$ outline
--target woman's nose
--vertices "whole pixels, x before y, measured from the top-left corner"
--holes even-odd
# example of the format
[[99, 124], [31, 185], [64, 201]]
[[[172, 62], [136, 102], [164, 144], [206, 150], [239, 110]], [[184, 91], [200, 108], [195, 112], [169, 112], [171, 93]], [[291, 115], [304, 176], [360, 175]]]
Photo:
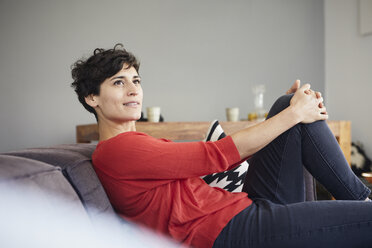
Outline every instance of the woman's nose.
[[128, 95], [134, 96], [138, 95], [138, 89], [136, 85], [132, 82], [129, 84], [128, 93]]

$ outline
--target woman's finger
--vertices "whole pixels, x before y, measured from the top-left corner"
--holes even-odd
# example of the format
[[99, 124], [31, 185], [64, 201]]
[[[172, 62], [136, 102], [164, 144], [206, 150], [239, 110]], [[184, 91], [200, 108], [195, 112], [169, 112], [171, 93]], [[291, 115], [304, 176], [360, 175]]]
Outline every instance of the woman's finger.
[[299, 88], [301, 83], [300, 84], [300, 80], [297, 79], [294, 83], [289, 90], [286, 91], [286, 95], [287, 94], [295, 93], [298, 89]]
[[321, 114], [326, 113], [326, 107], [323, 107], [319, 109], [319, 110]]
[[299, 79], [297, 79], [294, 83], [291, 88], [292, 92], [292, 93], [297, 91], [298, 88], [300, 88], [300, 84], [301, 84]]
[[321, 120], [327, 120], [329, 118], [328, 114], [321, 114], [320, 117]]
[[306, 90], [304, 92], [309, 95], [313, 93], [314, 92], [310, 89]]
[[311, 86], [311, 85], [307, 83], [308, 84], [305, 84], [299, 89], [304, 92], [305, 91], [309, 90]]

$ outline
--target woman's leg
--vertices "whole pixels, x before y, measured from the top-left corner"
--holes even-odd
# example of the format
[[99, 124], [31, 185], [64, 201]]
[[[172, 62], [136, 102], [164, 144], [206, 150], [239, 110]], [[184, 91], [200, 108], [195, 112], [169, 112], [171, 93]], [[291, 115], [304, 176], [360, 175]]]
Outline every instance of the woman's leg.
[[227, 248], [231, 247], [238, 248], [248, 247], [253, 248], [260, 247], [271, 248], [312, 247], [336, 247], [340, 248], [345, 247], [372, 247], [372, 202], [352, 201], [322, 201], [304, 202], [285, 205], [280, 204], [276, 204], [264, 199], [256, 199], [249, 207], [234, 217], [222, 231], [215, 242], [213, 248]]
[[[234, 217], [222, 231], [214, 243], [214, 248], [222, 247], [226, 248], [231, 247], [237, 248], [244, 247], [336, 247], [372, 247], [372, 202], [356, 201], [330, 201], [304, 202], [303, 165], [337, 198], [342, 199], [364, 200], [370, 192], [351, 171], [336, 140], [325, 122], [316, 122], [311, 124], [299, 124], [284, 133], [252, 157], [245, 182], [244, 189], [253, 200], [252, 205]], [[269, 113], [269, 117], [276, 114], [288, 106], [291, 96], [289, 95], [280, 98], [273, 106]]]
[[[325, 186], [336, 199], [364, 200], [369, 195], [370, 191], [355, 175], [351, 170], [334, 136], [325, 121], [319, 121], [309, 124], [298, 124], [281, 135], [268, 145], [255, 154], [249, 161], [250, 165], [245, 181], [243, 191], [247, 192], [250, 198], [264, 198], [276, 203], [286, 204], [304, 201], [305, 197], [304, 191], [303, 172], [303, 166], [320, 182]], [[274, 104], [269, 113], [269, 118], [284, 109], [288, 106], [292, 95], [285, 95], [278, 99]]]

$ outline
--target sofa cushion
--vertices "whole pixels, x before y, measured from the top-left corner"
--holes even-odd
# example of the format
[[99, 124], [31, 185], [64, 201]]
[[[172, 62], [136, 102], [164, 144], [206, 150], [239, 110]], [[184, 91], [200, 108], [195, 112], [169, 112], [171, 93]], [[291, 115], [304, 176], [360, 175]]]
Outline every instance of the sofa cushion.
[[52, 166], [42, 162], [29, 159], [5, 155], [0, 155], [0, 186], [2, 189], [6, 188], [9, 192], [15, 189], [21, 189], [22, 194], [18, 194], [12, 197], [20, 199], [31, 195], [35, 197], [45, 211], [49, 211], [53, 209], [55, 204], [61, 199], [65, 202], [67, 207], [77, 212], [82, 216], [85, 216], [87, 222], [89, 222], [88, 216], [77, 194], [63, 175], [60, 168]]
[[[226, 171], [218, 173], [214, 173], [203, 177], [204, 181], [212, 187], [218, 187], [226, 190], [232, 192], [241, 192], [244, 184], [244, 180], [248, 169], [248, 163], [245, 161], [233, 169]], [[218, 121], [216, 120], [212, 122], [210, 127], [207, 133], [205, 141], [215, 141], [227, 137]]]
[[71, 184], [79, 196], [91, 219], [99, 221], [101, 215], [115, 215], [114, 211], [102, 186], [93, 168], [91, 161], [91, 155], [95, 149], [95, 145], [87, 144], [73, 144], [69, 145], [60, 145], [51, 147], [39, 148], [34, 148], [6, 153], [9, 155], [27, 158], [44, 162], [61, 169], [66, 178]]

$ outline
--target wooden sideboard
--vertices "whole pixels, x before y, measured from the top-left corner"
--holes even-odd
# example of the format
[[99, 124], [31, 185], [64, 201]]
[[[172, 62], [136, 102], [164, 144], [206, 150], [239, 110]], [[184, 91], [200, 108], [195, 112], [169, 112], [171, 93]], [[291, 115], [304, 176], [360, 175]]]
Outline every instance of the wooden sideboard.
[[[142, 122], [137, 122], [136, 127], [137, 131], [146, 133], [157, 138], [164, 138], [172, 140], [203, 140], [211, 123], [212, 122], [162, 122], [158, 123]], [[351, 121], [327, 121], [328, 125], [335, 136], [347, 160], [350, 165], [351, 153]], [[97, 124], [89, 124], [85, 125], [80, 125], [76, 126], [76, 139], [77, 143], [89, 143], [93, 141], [97, 141], [99, 139], [98, 132], [98, 128]], [[236, 131], [256, 124], [258, 122], [248, 121], [241, 121], [237, 122], [220, 122], [226, 134], [230, 134]]]

